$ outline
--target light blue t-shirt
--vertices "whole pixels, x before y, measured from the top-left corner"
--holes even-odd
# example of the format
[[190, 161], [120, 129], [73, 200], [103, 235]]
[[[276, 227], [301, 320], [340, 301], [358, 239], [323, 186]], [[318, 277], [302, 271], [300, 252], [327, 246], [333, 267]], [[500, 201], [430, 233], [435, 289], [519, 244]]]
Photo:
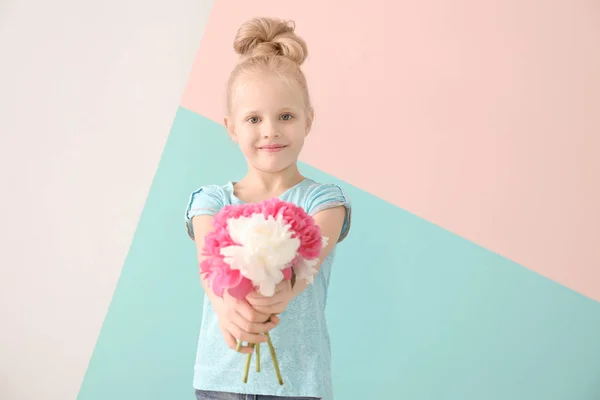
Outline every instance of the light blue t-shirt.
[[[195, 389], [259, 395], [313, 397], [329, 400], [333, 399], [332, 384], [330, 339], [325, 314], [328, 288], [335, 251], [335, 246], [322, 264], [314, 282], [289, 304], [285, 312], [281, 314], [279, 325], [270, 332], [277, 356], [284, 385], [279, 385], [267, 344], [261, 344], [261, 372], [256, 372], [254, 354], [247, 383], [243, 383], [243, 373], [247, 356], [236, 352], [227, 347], [219, 327], [217, 317], [205, 294], [203, 312], [195, 365], [193, 385]], [[312, 215], [331, 207], [344, 206], [347, 212], [338, 243], [346, 237], [350, 228], [351, 216], [351, 204], [346, 194], [339, 186], [332, 184], [321, 184], [309, 179], [305, 179], [282, 194], [279, 199], [296, 204]], [[201, 187], [191, 194], [185, 215], [188, 234], [193, 239], [192, 217], [199, 215], [213, 215], [226, 205], [244, 203], [234, 196], [233, 181], [223, 185], [209, 185]]]

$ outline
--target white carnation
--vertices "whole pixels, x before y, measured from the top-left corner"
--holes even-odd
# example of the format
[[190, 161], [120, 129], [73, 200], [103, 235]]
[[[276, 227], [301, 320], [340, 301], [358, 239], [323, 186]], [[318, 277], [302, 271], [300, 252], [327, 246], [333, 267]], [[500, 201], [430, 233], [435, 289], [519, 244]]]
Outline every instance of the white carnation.
[[283, 270], [295, 257], [300, 244], [300, 240], [292, 237], [293, 232], [280, 216], [276, 219], [271, 216], [266, 218], [263, 214], [255, 214], [249, 217], [244, 217], [228, 220], [228, 231], [231, 238], [238, 244], [225, 247], [220, 250], [225, 262], [233, 269], [240, 270], [243, 276], [251, 280], [258, 288], [260, 293], [265, 296], [270, 296], [274, 294], [275, 286], [283, 280]]
[[309, 260], [302, 258], [300, 258], [297, 263], [294, 267], [294, 271], [296, 275], [296, 280], [305, 280], [308, 285], [312, 283], [317, 272], [318, 272], [316, 268], [319, 262], [319, 259]]
[[[307, 284], [313, 283], [315, 277], [318, 272], [317, 267], [320, 261], [320, 258], [309, 260], [304, 258], [300, 258], [294, 267], [294, 271], [296, 275], [296, 280], [305, 280]], [[328, 237], [322, 236], [322, 248], [326, 247], [328, 243]]]

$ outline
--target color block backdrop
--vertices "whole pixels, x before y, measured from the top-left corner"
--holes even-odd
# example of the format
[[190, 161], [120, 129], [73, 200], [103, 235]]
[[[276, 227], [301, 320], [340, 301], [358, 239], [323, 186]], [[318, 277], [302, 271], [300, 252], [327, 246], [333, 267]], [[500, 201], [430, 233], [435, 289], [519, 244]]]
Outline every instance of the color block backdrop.
[[[244, 175], [244, 162], [222, 128], [226, 77], [237, 59], [231, 45], [236, 30], [247, 19], [259, 15], [295, 19], [299, 33], [307, 40], [310, 55], [305, 67], [318, 117], [302, 157], [302, 171], [313, 179], [342, 184], [354, 202], [352, 233], [338, 250], [328, 310], [333, 343], [336, 399], [530, 399], [591, 400], [600, 398], [600, 9], [591, 1], [252, 2], [218, 0], [199, 14], [208, 20], [189, 75], [176, 72], [155, 75], [160, 81], [186, 75], [183, 95], [155, 171], [148, 163], [139, 168], [155, 175], [96, 341], [93, 325], [86, 333], [87, 342], [95, 343], [77, 400], [123, 399], [193, 399], [192, 373], [203, 301], [193, 243], [186, 236], [182, 217], [189, 193], [202, 184], [224, 182]], [[7, 385], [20, 398], [40, 398], [36, 384], [51, 385], [84, 375], [82, 363], [69, 370], [50, 361], [65, 357], [76, 337], [73, 309], [34, 328], [18, 330], [4, 342], [13, 343], [18, 331], [31, 334], [37, 352], [29, 355], [28, 361], [2, 365], [4, 376], [19, 375], [21, 390]], [[127, 152], [127, 160], [136, 161], [143, 154], [141, 129]], [[52, 348], [51, 357], [39, 357], [39, 370], [28, 386], [27, 366], [36, 365], [34, 355]], [[135, 162], [116, 164], [133, 184]], [[92, 295], [81, 285], [78, 295], [67, 299], [74, 303]], [[64, 324], [63, 337], [39, 340]], [[119, 56], [114, 72], [131, 65]], [[150, 126], [153, 113], [135, 113]], [[151, 57], [145, 67], [170, 56]], [[55, 244], [73, 245], [74, 235]], [[119, 132], [127, 139], [137, 126]], [[94, 198], [91, 186], [80, 198]], [[366, 265], [371, 272], [367, 277], [359, 273]], [[131, 83], [132, 94], [142, 86]]]
[[224, 82], [236, 59], [231, 43], [237, 27], [251, 15], [266, 15], [293, 18], [309, 46], [310, 56], [306, 68], [317, 112], [315, 131], [302, 156], [303, 161], [424, 218], [588, 296], [600, 300], [600, 157], [600, 14], [599, 5], [586, 1], [540, 2], [528, 0], [447, 2], [431, 0], [417, 2], [361, 1], [316, 1], [280, 2], [272, 0], [259, 0], [230, 7], [226, 1], [215, 2], [181, 105], [219, 123], [223, 120]]
[[[333, 341], [336, 398], [358, 400], [369, 398], [396, 399], [595, 399], [599, 396], [600, 346], [600, 304], [351, 185], [303, 163], [302, 172], [316, 180], [333, 182], [345, 186], [354, 203], [353, 233], [339, 250], [328, 309]], [[224, 127], [182, 107], [178, 113], [160, 163], [79, 397], [80, 400], [193, 398], [190, 385], [202, 302], [193, 243], [184, 235], [181, 208], [199, 181], [225, 181], [241, 174], [245, 163], [229, 140]], [[372, 274], [366, 276], [358, 271], [367, 265]], [[261, 374], [250, 379], [275, 378]]]
[[[200, 312], [201, 293], [197, 281], [195, 254], [182, 229], [182, 209], [191, 191], [202, 184], [241, 178], [245, 166], [222, 126], [225, 80], [236, 59], [230, 44], [238, 25], [255, 14], [294, 18], [312, 53], [306, 68], [317, 110], [317, 123], [302, 159], [304, 173], [317, 180], [336, 182], [346, 187], [355, 204], [352, 234], [338, 254], [329, 310], [334, 347], [335, 389], [339, 399], [390, 398], [433, 399], [594, 399], [600, 397], [600, 288], [597, 207], [600, 191], [589, 186], [599, 178], [597, 153], [600, 119], [592, 104], [600, 104], [600, 52], [592, 46], [600, 39], [600, 17], [587, 2], [547, 6], [509, 2], [492, 9], [475, 2], [449, 5], [436, 2], [391, 6], [386, 2], [283, 3], [271, 1], [232, 4], [216, 1], [179, 109], [79, 399], [188, 397]], [[366, 277], [359, 272], [366, 265], [372, 273]]]

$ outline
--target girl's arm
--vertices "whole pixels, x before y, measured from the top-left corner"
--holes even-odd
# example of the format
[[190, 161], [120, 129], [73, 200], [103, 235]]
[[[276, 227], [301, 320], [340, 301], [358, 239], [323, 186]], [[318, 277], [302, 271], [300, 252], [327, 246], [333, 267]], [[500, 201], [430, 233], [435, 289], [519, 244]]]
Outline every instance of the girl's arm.
[[[192, 221], [193, 227], [195, 233], [194, 238], [197, 250], [198, 265], [200, 265], [206, 257], [202, 255], [202, 251], [204, 244], [204, 238], [213, 228], [212, 223], [213, 217], [209, 215], [200, 215], [194, 217]], [[201, 283], [203, 288], [213, 307], [218, 314], [223, 306], [223, 299], [216, 296], [210, 287], [205, 277], [201, 276]]]
[[[322, 236], [328, 237], [328, 243], [326, 247], [322, 249], [316, 269], [319, 270], [322, 263], [328, 256], [337, 243], [338, 242], [346, 215], [346, 208], [343, 206], [339, 206], [321, 211], [314, 215], [314, 219], [316, 223], [320, 227]], [[299, 281], [296, 281], [293, 290], [293, 297], [296, 297], [306, 289], [309, 285], [303, 280]]]
[[[276, 317], [272, 317], [268, 314], [264, 314], [257, 311], [246, 301], [240, 301], [228, 295], [227, 291], [225, 291], [222, 298], [217, 296], [210, 287], [209, 283], [205, 277], [201, 277], [202, 286], [218, 317], [220, 326], [225, 340], [228, 346], [233, 349], [237, 348], [237, 343], [236, 339], [249, 343], [262, 343], [267, 341], [267, 337], [261, 334], [269, 331], [275, 327], [280, 320]], [[194, 217], [192, 221], [199, 264], [207, 257], [202, 255], [202, 251], [204, 244], [204, 238], [213, 228], [212, 223], [213, 217], [209, 215], [200, 215]], [[253, 351], [252, 347], [248, 346], [243, 346], [240, 351], [243, 353], [249, 353]]]

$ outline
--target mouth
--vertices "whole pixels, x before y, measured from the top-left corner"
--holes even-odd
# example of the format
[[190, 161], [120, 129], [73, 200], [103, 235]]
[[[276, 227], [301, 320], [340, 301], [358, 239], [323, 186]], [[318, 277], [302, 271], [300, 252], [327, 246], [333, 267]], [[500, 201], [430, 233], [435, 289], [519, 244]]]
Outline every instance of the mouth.
[[286, 145], [266, 145], [258, 148], [260, 150], [262, 150], [268, 152], [277, 152], [287, 147]]

